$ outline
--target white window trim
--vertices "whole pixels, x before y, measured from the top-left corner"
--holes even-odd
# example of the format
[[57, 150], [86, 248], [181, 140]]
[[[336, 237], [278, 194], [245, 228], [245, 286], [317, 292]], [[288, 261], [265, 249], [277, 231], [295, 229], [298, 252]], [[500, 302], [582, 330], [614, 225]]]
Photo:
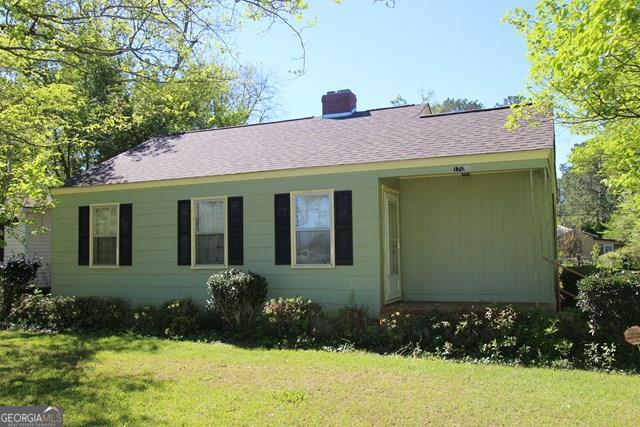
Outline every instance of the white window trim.
[[[613, 252], [615, 248], [613, 244], [611, 243], [603, 243], [602, 246], [602, 250], [603, 254], [610, 253], [608, 252]], [[609, 249], [608, 251], [606, 250]]]
[[[224, 196], [200, 197], [191, 199], [191, 228], [190, 232], [191, 234], [190, 238], [191, 242], [191, 269], [226, 269], [228, 265], [228, 198], [226, 195]], [[196, 264], [196, 203], [203, 201], [223, 201], [224, 219], [224, 262], [221, 264]]]
[[[110, 269], [119, 268], [119, 252], [120, 230], [120, 203], [102, 203], [100, 204], [93, 204], [89, 205], [89, 211], [90, 233], [89, 237], [90, 241], [89, 250], [89, 267], [96, 269]], [[94, 224], [93, 219], [95, 207], [104, 207], [107, 206], [116, 206], [116, 264], [112, 265], [94, 265], [93, 261], [94, 237]]]
[[[291, 213], [290, 217], [291, 221], [291, 269], [335, 269], [335, 228], [334, 219], [335, 215], [334, 208], [334, 189], [322, 189], [320, 190], [314, 190], [294, 191], [290, 193], [290, 199]], [[296, 208], [295, 197], [301, 195], [308, 195], [311, 194], [325, 194], [329, 196], [330, 208], [330, 264], [298, 264], [296, 258], [297, 250], [297, 244], [296, 239], [297, 235], [296, 230], [296, 221], [297, 215]]]

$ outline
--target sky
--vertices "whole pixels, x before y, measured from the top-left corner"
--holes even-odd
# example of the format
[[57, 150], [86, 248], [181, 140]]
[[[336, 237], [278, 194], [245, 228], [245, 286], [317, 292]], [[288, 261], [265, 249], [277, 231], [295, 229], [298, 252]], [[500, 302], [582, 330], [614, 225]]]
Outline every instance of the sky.
[[[276, 108], [270, 119], [276, 120], [321, 115], [321, 95], [330, 90], [351, 89], [358, 98], [358, 110], [385, 107], [399, 94], [412, 103], [421, 102], [420, 92], [433, 91], [438, 101], [448, 97], [477, 99], [490, 108], [507, 96], [524, 93], [529, 66], [524, 38], [502, 20], [506, 12], [515, 7], [533, 10], [534, 1], [465, 1], [397, 0], [394, 7], [388, 7], [382, 2], [375, 3], [371, 0], [343, 0], [339, 5], [331, 0], [309, 0], [310, 6], [304, 18], [317, 18], [317, 24], [303, 31], [306, 65], [304, 74], [296, 78], [291, 72], [300, 68], [302, 51], [294, 33], [282, 25], [275, 25], [266, 31], [264, 24], [247, 24], [234, 36], [240, 63], [252, 63], [271, 76], [277, 89]], [[556, 126], [557, 166], [565, 162], [571, 146], [583, 140]]]

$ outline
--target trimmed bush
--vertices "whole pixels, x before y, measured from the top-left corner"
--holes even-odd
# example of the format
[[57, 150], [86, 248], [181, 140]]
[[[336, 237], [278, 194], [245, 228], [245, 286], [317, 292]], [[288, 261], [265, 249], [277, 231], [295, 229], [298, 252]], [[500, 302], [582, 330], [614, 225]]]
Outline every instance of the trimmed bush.
[[118, 331], [127, 328], [131, 323], [131, 307], [127, 302], [121, 299], [112, 297], [76, 297], [75, 302], [75, 310], [76, 320], [74, 326], [79, 329], [87, 330]]
[[158, 308], [154, 306], [146, 305], [135, 308], [132, 313], [132, 331], [139, 334], [148, 336], [160, 334], [160, 330], [158, 324]]
[[7, 323], [31, 329], [61, 330], [66, 329], [75, 329], [89, 331], [121, 331], [131, 324], [131, 311], [129, 305], [123, 300], [116, 298], [94, 297], [69, 297], [46, 295], [40, 292], [36, 292], [32, 294], [25, 294], [15, 306], [7, 319]]
[[516, 309], [510, 306], [503, 307], [487, 307], [479, 310], [433, 312], [417, 315], [398, 312], [389, 314], [381, 319], [382, 334], [377, 335], [377, 342], [371, 343], [377, 351], [394, 352], [424, 352], [448, 358], [534, 365], [570, 366], [580, 354], [582, 341], [585, 331], [575, 327], [575, 314], [565, 314], [561, 317], [556, 313], [531, 309]]
[[578, 306], [586, 315], [592, 335], [598, 340], [616, 338], [622, 343], [624, 330], [633, 325], [640, 325], [640, 272], [623, 272], [610, 273], [604, 272], [587, 277], [579, 282]]
[[200, 331], [200, 309], [191, 299], [178, 299], [165, 302], [157, 311], [157, 326], [160, 332], [165, 336], [175, 338], [181, 338], [194, 335]]
[[640, 244], [629, 243], [628, 245], [611, 252], [601, 255], [597, 259], [597, 263], [599, 268], [607, 270], [633, 270], [637, 271], [640, 270]]
[[329, 324], [331, 331], [331, 336], [335, 338], [357, 342], [361, 340], [369, 324], [369, 313], [367, 307], [361, 306], [352, 306], [343, 308], [333, 315], [329, 316]]
[[75, 300], [73, 297], [51, 296], [38, 292], [32, 294], [24, 295], [22, 299], [13, 308], [6, 321], [15, 326], [28, 329], [43, 329], [56, 331], [71, 328], [74, 324], [76, 320], [75, 305]]
[[295, 297], [293, 298], [275, 298], [270, 300], [264, 305], [263, 314], [267, 320], [270, 327], [270, 331], [278, 337], [283, 338], [295, 343], [302, 343], [314, 338], [316, 334], [316, 327], [319, 315], [321, 314], [321, 306], [309, 299], [305, 299], [301, 297]]
[[578, 308], [584, 313], [593, 341], [599, 346], [592, 346], [590, 353], [591, 357], [589, 363], [594, 366], [601, 366], [633, 367], [640, 370], [640, 353], [636, 347], [627, 343], [624, 338], [624, 332], [629, 326], [640, 325], [640, 272], [621, 272], [602, 272], [584, 279], [579, 282]]
[[12, 308], [18, 301], [22, 294], [26, 293], [29, 287], [36, 278], [37, 272], [41, 265], [40, 259], [29, 257], [23, 254], [19, 254], [11, 257], [4, 263], [0, 265], [0, 319], [6, 318], [10, 313]]
[[254, 320], [266, 298], [267, 292], [267, 282], [264, 277], [250, 272], [246, 273], [236, 269], [229, 269], [213, 275], [209, 279], [207, 283], [208, 291], [207, 308], [217, 315], [228, 325], [238, 327], [245, 326]]

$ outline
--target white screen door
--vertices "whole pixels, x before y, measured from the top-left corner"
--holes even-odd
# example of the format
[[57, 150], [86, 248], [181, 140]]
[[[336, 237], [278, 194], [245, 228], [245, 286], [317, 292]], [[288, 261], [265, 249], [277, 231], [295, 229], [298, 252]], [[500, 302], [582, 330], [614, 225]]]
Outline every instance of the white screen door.
[[395, 301], [401, 298], [402, 294], [401, 295], [400, 236], [399, 205], [399, 197], [397, 193], [386, 190], [383, 192], [384, 214], [384, 223], [385, 287], [385, 302], [390, 302]]

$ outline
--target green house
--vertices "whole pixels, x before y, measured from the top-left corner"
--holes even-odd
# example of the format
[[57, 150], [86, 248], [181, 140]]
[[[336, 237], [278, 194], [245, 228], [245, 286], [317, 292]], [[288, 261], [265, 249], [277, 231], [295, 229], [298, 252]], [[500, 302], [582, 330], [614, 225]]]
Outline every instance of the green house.
[[53, 212], [51, 278], [53, 294], [114, 296], [128, 299], [134, 304], [158, 304], [177, 297], [205, 301], [207, 277], [218, 270], [234, 267], [259, 273], [268, 279], [270, 296], [302, 296], [311, 298], [331, 309], [353, 304], [367, 306], [374, 313], [392, 304], [524, 303], [552, 307], [556, 305], [555, 258], [555, 191], [554, 129], [551, 121], [521, 126], [514, 132], [503, 127], [510, 111], [504, 108], [432, 115], [427, 104], [356, 111], [356, 96], [349, 90], [324, 94], [322, 116], [268, 123], [198, 131], [152, 139], [82, 173], [54, 192], [58, 202]]

